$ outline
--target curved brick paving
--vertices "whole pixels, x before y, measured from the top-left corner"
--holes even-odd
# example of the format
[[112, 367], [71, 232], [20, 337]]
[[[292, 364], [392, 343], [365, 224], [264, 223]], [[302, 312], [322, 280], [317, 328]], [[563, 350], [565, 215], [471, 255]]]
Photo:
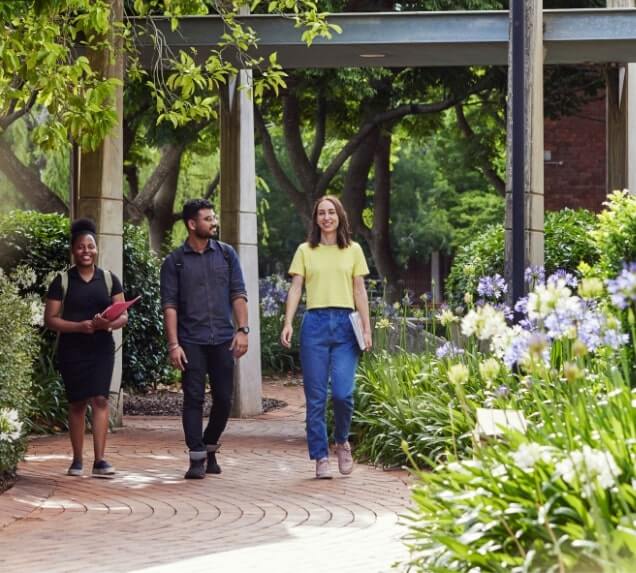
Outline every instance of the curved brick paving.
[[[224, 474], [186, 483], [181, 477], [187, 462], [178, 418], [126, 418], [126, 427], [109, 436], [107, 457], [119, 470], [115, 479], [73, 478], [63, 475], [71, 457], [67, 436], [32, 439], [26, 461], [20, 467], [18, 484], [0, 497], [0, 562], [3, 573], [37, 571], [176, 572], [221, 571], [360, 572], [390, 571], [391, 565], [407, 556], [399, 537], [405, 533], [398, 519], [408, 505], [409, 493], [404, 472], [385, 472], [358, 464], [352, 476], [320, 481], [313, 479], [313, 468], [305, 453], [301, 389], [270, 384], [264, 394], [285, 399], [291, 406], [253, 419], [230, 421], [219, 460]], [[87, 461], [92, 459], [87, 439]]]

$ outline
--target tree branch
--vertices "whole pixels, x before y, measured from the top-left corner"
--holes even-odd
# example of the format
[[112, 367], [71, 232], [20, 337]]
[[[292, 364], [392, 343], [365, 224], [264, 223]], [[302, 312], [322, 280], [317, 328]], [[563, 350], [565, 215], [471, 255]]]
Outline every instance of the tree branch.
[[326, 121], [327, 117], [325, 96], [321, 94], [318, 100], [318, 104], [316, 112], [315, 131], [314, 140], [309, 160], [315, 171], [317, 168], [320, 157], [325, 144], [326, 136]]
[[499, 176], [486, 156], [484, 152], [483, 147], [479, 141], [474, 131], [470, 125], [464, 113], [462, 104], [456, 104], [455, 109], [458, 126], [466, 139], [473, 144], [481, 147], [481, 152], [474, 155], [474, 158], [478, 164], [478, 168], [488, 180], [502, 196], [505, 195], [505, 181]]
[[33, 169], [23, 164], [17, 157], [7, 142], [0, 137], [0, 169], [12, 183], [16, 189], [27, 201], [34, 209], [43, 212], [55, 212], [65, 214], [68, 212], [68, 208], [64, 201], [51, 189], [42, 182], [37, 172]]
[[214, 195], [220, 182], [220, 172], [218, 172], [214, 178], [210, 183], [207, 188], [204, 198], [210, 200]]
[[282, 98], [283, 104], [283, 130], [287, 148], [291, 162], [291, 166], [301, 184], [304, 188], [313, 189], [316, 177], [316, 172], [307, 155], [303, 144], [300, 127], [300, 108], [298, 100], [295, 94], [291, 92], [287, 92]]
[[379, 114], [366, 122], [333, 159], [327, 168], [322, 174], [316, 186], [316, 194], [322, 195], [341, 167], [365, 138], [375, 127], [387, 122], [397, 121], [409, 115], [434, 113], [449, 109], [469, 96], [483, 90], [489, 86], [493, 80], [492, 74], [486, 74], [481, 80], [463, 94], [450, 97], [434, 103], [426, 104], [417, 103], [405, 104]]
[[7, 115], [6, 115], [0, 119], [0, 132], [4, 131], [13, 123], [28, 113], [34, 105], [37, 95], [34, 91], [30, 96], [29, 100], [25, 106], [15, 112], [16, 100], [13, 100], [10, 105]]
[[159, 190], [169, 173], [178, 166], [185, 144], [181, 143], [177, 144], [172, 143], [163, 146], [161, 159], [148, 179], [140, 193], [128, 204], [127, 212], [129, 220], [134, 223], [138, 223], [142, 221], [144, 216], [151, 207], [153, 198]]
[[254, 112], [255, 126], [260, 136], [265, 160], [271, 173], [276, 179], [281, 188], [287, 193], [297, 211], [307, 222], [311, 219], [311, 215], [310, 211], [311, 207], [307, 194], [299, 191], [294, 184], [288, 177], [284, 171], [276, 155], [272, 141], [261, 112], [259, 106], [255, 105]]

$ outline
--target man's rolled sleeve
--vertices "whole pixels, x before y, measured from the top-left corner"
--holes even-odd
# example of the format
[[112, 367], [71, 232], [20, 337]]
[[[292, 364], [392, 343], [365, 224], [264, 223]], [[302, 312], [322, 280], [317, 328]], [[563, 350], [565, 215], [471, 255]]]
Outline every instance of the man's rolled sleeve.
[[178, 308], [179, 296], [179, 287], [176, 266], [172, 256], [168, 256], [164, 261], [161, 268], [160, 277], [160, 288], [161, 304], [162, 308]]
[[238, 256], [235, 250], [232, 248], [230, 249], [231, 265], [232, 270], [230, 280], [230, 299], [233, 301], [238, 298], [243, 298], [247, 301], [247, 293], [244, 281], [243, 275]]

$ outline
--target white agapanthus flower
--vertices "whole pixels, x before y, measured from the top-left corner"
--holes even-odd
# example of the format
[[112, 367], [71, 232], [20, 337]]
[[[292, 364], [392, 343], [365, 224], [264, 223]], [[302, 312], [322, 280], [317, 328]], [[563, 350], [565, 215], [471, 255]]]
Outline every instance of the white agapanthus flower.
[[30, 302], [31, 320], [31, 325], [42, 327], [44, 324], [44, 305], [41, 300], [37, 298], [33, 298]]
[[469, 377], [469, 370], [466, 365], [459, 363], [461, 364], [455, 364], [449, 368], [447, 375], [450, 382], [455, 385], [459, 385], [464, 384], [468, 381]]
[[555, 281], [545, 284], [538, 285], [533, 292], [528, 295], [527, 308], [527, 314], [529, 319], [534, 320], [541, 320], [557, 310], [561, 313], [570, 314], [578, 314], [580, 306], [580, 299], [577, 297], [572, 297], [572, 291], [567, 287], [564, 279], [560, 278]]
[[20, 438], [22, 432], [23, 424], [19, 419], [19, 416], [17, 410], [8, 408], [2, 408], [0, 411], [0, 441], [12, 442]]
[[481, 340], [486, 340], [501, 336], [508, 330], [505, 317], [503, 312], [494, 308], [493, 306], [487, 304], [470, 311], [467, 314], [462, 320], [461, 328], [462, 332], [465, 336], [475, 336]]
[[582, 449], [573, 451], [565, 458], [556, 464], [556, 473], [567, 483], [571, 485], [580, 484], [584, 496], [588, 497], [592, 494], [594, 486], [598, 485], [605, 490], [614, 486], [618, 477], [622, 473], [611, 453], [596, 450], [585, 444]]
[[459, 317], [454, 314], [451, 310], [446, 308], [440, 311], [436, 316], [442, 326], [446, 326], [453, 323], [458, 321]]
[[529, 473], [533, 471], [536, 463], [541, 461], [549, 464], [552, 460], [552, 449], [548, 447], [532, 442], [522, 444], [512, 455], [515, 465], [524, 472]]
[[482, 379], [488, 383], [490, 383], [496, 378], [500, 371], [501, 367], [500, 362], [495, 358], [491, 357], [479, 363], [479, 371]]

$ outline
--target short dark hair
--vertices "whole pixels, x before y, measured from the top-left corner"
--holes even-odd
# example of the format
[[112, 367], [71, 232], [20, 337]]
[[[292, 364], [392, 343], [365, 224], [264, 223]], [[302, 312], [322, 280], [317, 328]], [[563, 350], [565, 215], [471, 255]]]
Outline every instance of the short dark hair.
[[88, 218], [81, 218], [74, 221], [71, 225], [71, 245], [74, 245], [75, 241], [80, 237], [87, 235], [91, 235], [95, 240], [97, 231], [95, 222]]
[[182, 217], [183, 221], [186, 227], [189, 220], [196, 219], [200, 210], [205, 209], [213, 209], [212, 203], [206, 199], [199, 198], [197, 199], [192, 199], [186, 202], [183, 207], [182, 213]]

